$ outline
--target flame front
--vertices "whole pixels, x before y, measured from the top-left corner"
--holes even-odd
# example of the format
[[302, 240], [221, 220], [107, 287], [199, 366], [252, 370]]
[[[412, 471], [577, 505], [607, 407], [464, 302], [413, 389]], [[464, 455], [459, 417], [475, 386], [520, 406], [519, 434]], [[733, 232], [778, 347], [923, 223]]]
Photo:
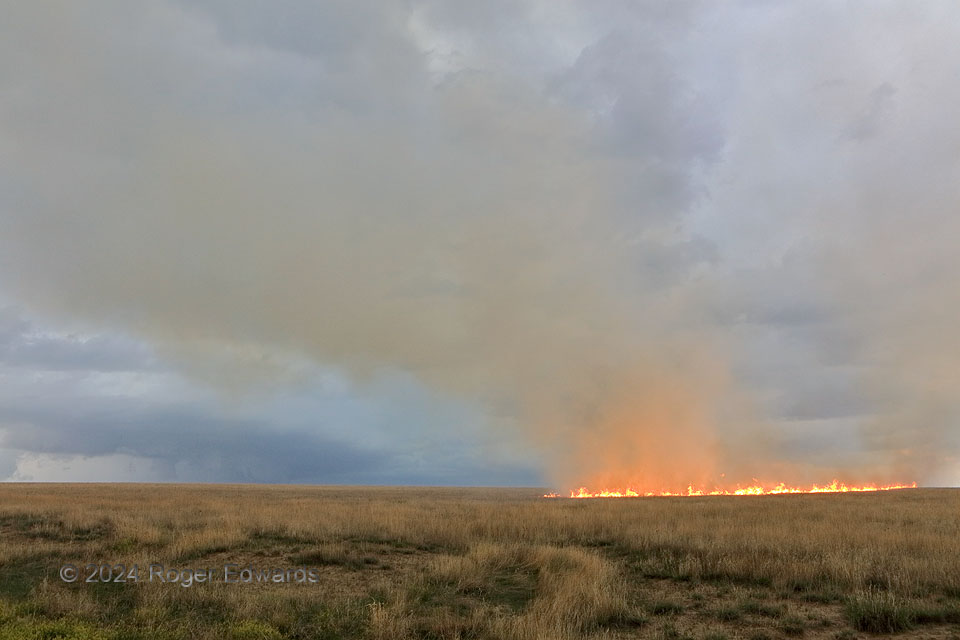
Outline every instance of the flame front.
[[[784, 482], [769, 487], [759, 484], [743, 487], [739, 486], [734, 489], [715, 488], [711, 489], [697, 488], [689, 484], [685, 490], [677, 491], [664, 490], [658, 491], [641, 491], [631, 488], [591, 491], [584, 487], [570, 491], [570, 498], [615, 498], [669, 496], [681, 497], [696, 496], [722, 496], [796, 494], [864, 492], [884, 491], [917, 488], [916, 482], [908, 484], [852, 486], [835, 480], [826, 486], [814, 485], [807, 487], [787, 486]], [[550, 493], [542, 497], [555, 498], [560, 494]]]

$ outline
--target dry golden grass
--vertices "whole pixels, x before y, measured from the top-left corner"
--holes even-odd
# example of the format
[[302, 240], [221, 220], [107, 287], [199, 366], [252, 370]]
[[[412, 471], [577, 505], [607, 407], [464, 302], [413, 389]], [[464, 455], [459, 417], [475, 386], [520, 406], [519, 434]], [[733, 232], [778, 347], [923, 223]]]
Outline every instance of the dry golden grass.
[[[537, 490], [257, 486], [0, 484], [0, 638], [435, 638], [544, 639], [656, 637], [669, 638], [851, 638], [864, 631], [956, 639], [960, 634], [960, 490], [912, 490], [878, 494], [580, 500], [545, 500]], [[142, 581], [137, 584], [65, 584], [56, 571], [64, 562], [217, 569], [227, 563], [260, 567], [314, 567], [319, 577], [317, 584], [197, 584], [191, 587]]]

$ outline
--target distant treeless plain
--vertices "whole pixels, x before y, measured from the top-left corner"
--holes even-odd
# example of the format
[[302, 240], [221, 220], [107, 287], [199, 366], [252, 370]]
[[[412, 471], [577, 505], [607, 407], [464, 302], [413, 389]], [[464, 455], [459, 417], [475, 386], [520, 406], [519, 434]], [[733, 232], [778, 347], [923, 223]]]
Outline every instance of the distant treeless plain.
[[[543, 489], [377, 488], [237, 485], [5, 484], [0, 485], [0, 638], [480, 638], [501, 639], [630, 638], [854, 638], [863, 632], [946, 638], [960, 635], [960, 490], [922, 489], [856, 494], [571, 500], [542, 498]], [[315, 581], [225, 583], [221, 578], [224, 565], [256, 570], [308, 568]], [[146, 579], [150, 564], [181, 570], [213, 569], [215, 580], [189, 585]], [[140, 568], [139, 582], [85, 582], [87, 563]], [[67, 562], [81, 570], [77, 583], [64, 582], [57, 572]]]

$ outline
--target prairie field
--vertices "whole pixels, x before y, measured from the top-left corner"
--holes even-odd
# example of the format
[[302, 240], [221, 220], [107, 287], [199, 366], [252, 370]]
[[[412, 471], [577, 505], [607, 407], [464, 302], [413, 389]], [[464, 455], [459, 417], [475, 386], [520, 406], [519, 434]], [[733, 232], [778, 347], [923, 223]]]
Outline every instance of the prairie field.
[[[541, 498], [543, 490], [214, 485], [70, 484], [0, 484], [0, 639], [96, 638], [369, 639], [498, 639], [647, 638], [713, 640], [729, 639], [906, 637], [911, 638], [960, 638], [960, 489], [924, 489], [858, 494], [572, 500]], [[61, 580], [60, 568], [69, 563], [78, 567], [76, 583]], [[254, 579], [227, 581], [225, 565], [235, 578], [245, 568]]]

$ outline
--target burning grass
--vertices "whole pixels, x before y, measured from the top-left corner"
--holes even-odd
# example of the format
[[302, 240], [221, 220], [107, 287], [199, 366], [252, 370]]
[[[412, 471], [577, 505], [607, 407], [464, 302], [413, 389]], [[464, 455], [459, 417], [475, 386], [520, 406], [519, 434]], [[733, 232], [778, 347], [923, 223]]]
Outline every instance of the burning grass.
[[[781, 496], [661, 498], [615, 501], [545, 500], [534, 490], [488, 490], [231, 486], [25, 485], [0, 485], [0, 638], [415, 638], [539, 639], [606, 638], [851, 638], [862, 632], [960, 638], [960, 490]], [[65, 584], [55, 574], [60, 564], [101, 561], [195, 567], [239, 565], [316, 567], [321, 580], [313, 585], [261, 585]]]
[[[569, 491], [569, 497], [579, 499], [602, 498], [667, 497], [737, 496], [753, 496], [795, 494], [844, 493], [862, 493], [917, 488], [917, 483], [884, 485], [868, 485], [862, 486], [848, 485], [835, 479], [830, 484], [801, 487], [797, 486], [789, 486], [782, 482], [774, 485], [755, 484], [727, 489], [718, 487], [706, 488], [689, 485], [684, 489], [680, 490], [663, 489], [652, 491], [635, 488], [590, 490], [584, 487]], [[559, 498], [560, 494], [553, 492], [542, 495], [546, 498]]]

